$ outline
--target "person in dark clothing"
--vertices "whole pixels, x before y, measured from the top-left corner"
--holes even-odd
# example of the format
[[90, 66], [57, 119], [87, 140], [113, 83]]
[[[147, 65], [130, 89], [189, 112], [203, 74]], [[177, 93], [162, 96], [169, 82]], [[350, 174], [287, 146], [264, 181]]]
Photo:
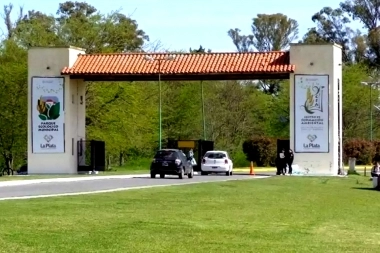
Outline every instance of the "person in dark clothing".
[[286, 173], [286, 164], [287, 166], [286, 158], [285, 149], [282, 149], [280, 153], [279, 154], [279, 162], [281, 170], [281, 174], [285, 175]]
[[371, 171], [371, 177], [379, 177], [380, 175], [380, 166], [379, 162], [376, 162], [376, 163], [373, 167]]
[[281, 175], [282, 171], [282, 166], [281, 166], [279, 157], [277, 156], [275, 160], [276, 170], [277, 168], [276, 175]]
[[292, 172], [292, 165], [294, 158], [294, 154], [292, 149], [289, 149], [286, 155], [286, 162], [289, 168], [288, 174], [290, 174], [291, 176]]

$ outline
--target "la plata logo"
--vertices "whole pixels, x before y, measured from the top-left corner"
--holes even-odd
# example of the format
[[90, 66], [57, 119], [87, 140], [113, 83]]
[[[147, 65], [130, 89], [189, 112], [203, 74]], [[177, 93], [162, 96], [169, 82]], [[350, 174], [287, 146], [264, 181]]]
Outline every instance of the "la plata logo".
[[41, 149], [55, 149], [56, 147], [56, 145], [54, 144], [50, 144], [50, 142], [53, 138], [53, 136], [51, 135], [45, 135], [44, 138], [47, 143], [44, 144], [40, 144]]
[[56, 145], [55, 144], [51, 144], [48, 143], [44, 144], [40, 144], [41, 149], [55, 149], [56, 147]]
[[304, 143], [303, 146], [304, 148], [309, 149], [315, 149], [320, 148], [320, 145], [316, 143], [313, 142], [318, 138], [316, 137], [318, 136], [309, 134], [307, 137], [307, 138], [310, 142], [308, 144]]

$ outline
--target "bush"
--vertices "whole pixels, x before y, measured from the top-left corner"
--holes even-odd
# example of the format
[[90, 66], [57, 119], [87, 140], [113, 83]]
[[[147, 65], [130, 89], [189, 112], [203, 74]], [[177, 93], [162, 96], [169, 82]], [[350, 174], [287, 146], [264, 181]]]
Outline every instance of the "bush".
[[375, 153], [372, 161], [375, 162], [380, 162], [380, 140], [375, 140], [377, 141], [373, 141], [374, 149], [375, 149]]
[[375, 144], [371, 142], [363, 139], [352, 139], [345, 141], [343, 144], [343, 158], [345, 163], [347, 163], [349, 158], [351, 157], [356, 158], [356, 164], [360, 164], [365, 165], [371, 164], [371, 163], [375, 157], [376, 153], [376, 149]]
[[276, 139], [267, 137], [259, 137], [246, 140], [243, 144], [243, 151], [246, 156], [246, 159], [249, 161], [255, 162], [257, 166], [262, 167], [273, 166], [275, 162], [277, 150], [277, 143]]
[[236, 151], [231, 154], [231, 157], [233, 161], [234, 168], [250, 167], [249, 161], [247, 161], [245, 154], [240, 150], [241, 151]]

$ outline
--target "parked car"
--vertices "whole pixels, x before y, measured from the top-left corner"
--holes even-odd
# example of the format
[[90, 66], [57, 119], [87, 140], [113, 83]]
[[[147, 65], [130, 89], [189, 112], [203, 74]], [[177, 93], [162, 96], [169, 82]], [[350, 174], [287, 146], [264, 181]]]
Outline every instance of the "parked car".
[[183, 179], [186, 174], [189, 178], [193, 178], [194, 174], [193, 167], [190, 161], [182, 151], [177, 149], [163, 149], [158, 151], [155, 155], [150, 167], [150, 172], [151, 178], [155, 178], [157, 173], [161, 176], [159, 177], [164, 179], [165, 175], [178, 175], [180, 179]]
[[229, 156], [228, 152], [226, 151], [207, 151], [204, 156], [202, 161], [201, 168], [201, 175], [206, 175], [210, 173], [225, 173], [227, 177], [233, 174], [233, 163]]

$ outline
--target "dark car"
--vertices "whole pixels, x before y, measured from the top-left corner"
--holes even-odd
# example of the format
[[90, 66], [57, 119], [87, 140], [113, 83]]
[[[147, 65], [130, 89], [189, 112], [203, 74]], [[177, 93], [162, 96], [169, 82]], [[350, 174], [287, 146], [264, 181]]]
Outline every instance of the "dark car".
[[164, 178], [166, 174], [167, 175], [178, 175], [181, 180], [186, 174], [189, 178], [193, 178], [194, 173], [193, 168], [190, 161], [181, 150], [175, 149], [163, 149], [158, 151], [157, 151], [151, 164], [150, 170], [151, 178], [155, 178], [156, 174], [160, 174], [160, 178]]

